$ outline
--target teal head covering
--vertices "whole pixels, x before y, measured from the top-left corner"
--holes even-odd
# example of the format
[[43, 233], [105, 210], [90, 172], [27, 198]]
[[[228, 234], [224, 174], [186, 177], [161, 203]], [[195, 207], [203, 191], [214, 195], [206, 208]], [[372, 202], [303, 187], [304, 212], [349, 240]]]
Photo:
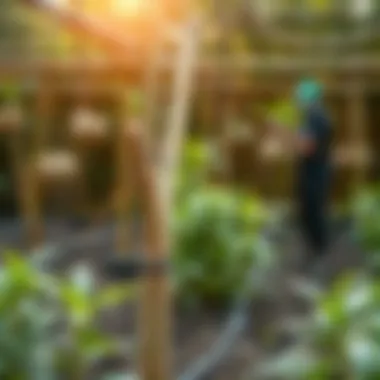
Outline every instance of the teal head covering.
[[309, 106], [317, 103], [321, 101], [323, 92], [322, 87], [318, 82], [312, 79], [305, 79], [300, 82], [296, 87], [295, 92], [295, 97], [297, 102], [302, 106]]

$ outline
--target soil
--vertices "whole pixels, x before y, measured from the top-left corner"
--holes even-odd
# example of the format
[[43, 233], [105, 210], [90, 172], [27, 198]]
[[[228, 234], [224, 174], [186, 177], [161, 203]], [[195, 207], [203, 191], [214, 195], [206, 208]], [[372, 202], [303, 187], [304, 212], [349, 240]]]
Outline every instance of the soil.
[[[248, 375], [247, 379], [253, 380], [249, 373], [256, 363], [288, 343], [286, 337], [282, 336], [279, 327], [285, 318], [305, 311], [297, 298], [286, 290], [285, 282], [293, 276], [297, 261], [302, 251], [301, 241], [294, 229], [284, 228], [276, 243], [280, 247], [279, 254], [283, 257], [279, 272], [275, 273], [267, 294], [253, 300], [247, 314], [248, 322], [243, 332], [234, 343], [226, 356], [204, 377], [198, 380], [226, 380], [243, 379]], [[104, 275], [104, 268], [108, 259], [113, 256], [112, 247], [112, 228], [103, 229], [102, 233], [94, 231], [92, 227], [76, 224], [66, 224], [49, 221], [47, 234], [52, 242], [58, 239], [67, 243], [79, 232], [88, 231], [88, 235], [77, 248], [69, 247], [61, 251], [51, 262], [52, 271], [63, 274], [76, 263], [87, 263], [96, 272], [101, 286], [108, 281]], [[178, 375], [188, 369], [202, 354], [206, 353], [218, 338], [229, 315], [229, 310], [205, 310], [185, 314], [177, 311], [175, 317], [175, 370]], [[326, 281], [330, 282], [340, 273], [348, 268], [355, 267], [361, 264], [360, 251], [354, 243], [348, 226], [343, 226], [334, 235], [330, 253], [325, 264], [327, 277]], [[125, 337], [126, 343], [132, 343], [135, 338], [136, 326], [136, 304], [132, 302], [107, 312], [99, 318], [103, 329], [120, 338]], [[0, 222], [0, 244], [4, 247], [22, 247], [23, 243], [20, 238], [22, 230], [19, 222], [6, 220]], [[133, 353], [122, 358], [116, 358], [99, 363], [90, 375], [90, 380], [97, 380], [104, 371], [125, 369], [132, 372], [134, 366]]]

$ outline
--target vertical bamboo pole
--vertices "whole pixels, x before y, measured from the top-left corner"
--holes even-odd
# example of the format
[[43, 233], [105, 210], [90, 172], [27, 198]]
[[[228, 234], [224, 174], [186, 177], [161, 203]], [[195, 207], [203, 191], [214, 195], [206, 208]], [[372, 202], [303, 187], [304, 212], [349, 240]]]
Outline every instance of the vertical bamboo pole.
[[48, 76], [42, 79], [39, 93], [37, 94], [36, 117], [36, 123], [34, 133], [32, 137], [32, 145], [31, 158], [25, 166], [25, 170], [23, 178], [24, 185], [22, 189], [23, 207], [23, 215], [26, 222], [27, 234], [28, 243], [33, 246], [39, 244], [43, 237], [43, 223], [41, 211], [41, 186], [37, 164], [42, 152], [43, 148], [47, 141], [48, 125], [52, 102], [51, 92], [49, 91]]
[[162, 160], [160, 164], [159, 175], [159, 190], [164, 202], [164, 210], [170, 214], [173, 194], [174, 176], [177, 171], [182, 146], [186, 132], [187, 124], [186, 120], [188, 115], [192, 92], [193, 72], [197, 58], [200, 29], [200, 23], [198, 19], [191, 20], [190, 24], [181, 37], [181, 47], [178, 58], [176, 75], [174, 79], [172, 101], [169, 110], [167, 126], [167, 133], [164, 139], [161, 154]]
[[[159, 95], [160, 77], [160, 72], [164, 45], [163, 47], [162, 35], [157, 35], [159, 36], [154, 37], [153, 46], [149, 62], [148, 62], [146, 79], [145, 83], [146, 97], [146, 101], [144, 122], [147, 128], [151, 129], [155, 120], [156, 110]], [[151, 134], [155, 132], [154, 130], [150, 130]]]
[[122, 98], [118, 106], [118, 113], [117, 129], [115, 137], [116, 139], [116, 189], [115, 210], [117, 218], [116, 239], [116, 253], [124, 256], [130, 247], [130, 224], [128, 220], [128, 212], [130, 203], [132, 199], [132, 195], [134, 188], [134, 184], [132, 174], [134, 171], [132, 158], [129, 152], [125, 137], [125, 125], [124, 121], [126, 117], [126, 109], [128, 105], [125, 98]]
[[22, 180], [23, 159], [22, 142], [22, 129], [24, 121], [23, 119], [20, 126], [19, 124], [15, 131], [11, 131], [9, 138], [8, 145], [8, 154], [10, 155], [12, 168], [11, 166], [13, 182], [16, 189], [17, 195], [16, 194], [18, 204], [20, 205], [22, 200], [22, 195], [24, 190]]
[[360, 150], [359, 155], [354, 155], [353, 172], [352, 183], [353, 189], [360, 187], [366, 179], [367, 162], [365, 162], [365, 158], [362, 154], [366, 149], [366, 140], [365, 142], [367, 126], [364, 93], [364, 88], [361, 82], [354, 82], [349, 92], [349, 102], [348, 107], [349, 117], [348, 116], [349, 127], [350, 147], [357, 146]]
[[[181, 43], [174, 81], [173, 98], [169, 112], [167, 131], [161, 152], [163, 160], [157, 172], [150, 170], [148, 165], [141, 170], [143, 187], [145, 192], [145, 205], [147, 213], [147, 259], [150, 263], [169, 260], [169, 252], [171, 243], [169, 237], [169, 228], [175, 176], [184, 138], [186, 131], [186, 122], [190, 99], [193, 69], [196, 57], [198, 41], [198, 25], [192, 22], [181, 37]], [[172, 380], [171, 323], [171, 311], [170, 280], [167, 274], [163, 273], [156, 276], [142, 279], [142, 288], [139, 324], [140, 341], [139, 360], [140, 376], [142, 380]]]

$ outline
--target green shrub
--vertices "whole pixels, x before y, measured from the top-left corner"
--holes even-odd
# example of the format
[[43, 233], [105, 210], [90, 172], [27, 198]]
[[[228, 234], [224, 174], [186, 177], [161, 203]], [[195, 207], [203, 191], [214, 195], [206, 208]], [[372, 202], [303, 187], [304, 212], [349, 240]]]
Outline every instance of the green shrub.
[[86, 267], [78, 267], [74, 269], [69, 279], [65, 280], [46, 274], [33, 263], [14, 254], [6, 254], [0, 269], [0, 379], [36, 380], [67, 379], [83, 379], [86, 372], [95, 361], [117, 352], [119, 348], [115, 341], [101, 333], [95, 324], [97, 313], [103, 309], [115, 305], [130, 295], [130, 288], [110, 287], [100, 291], [96, 289], [93, 277]]
[[213, 153], [211, 147], [207, 144], [193, 138], [192, 140], [188, 141], [184, 148], [181, 165], [181, 170], [179, 170], [179, 176], [177, 179], [177, 198], [179, 203], [181, 203], [182, 199], [193, 192], [203, 187], [207, 184], [208, 174], [213, 161]]
[[369, 263], [375, 267], [380, 267], [380, 190], [377, 185], [373, 188], [370, 188], [363, 190], [353, 198], [352, 208], [354, 219], [355, 232], [361, 247], [365, 250]]
[[262, 229], [266, 216], [261, 203], [256, 199], [243, 195], [239, 195], [225, 189], [209, 187], [193, 192], [186, 197], [178, 207], [174, 225], [175, 247], [175, 267], [177, 291], [183, 301], [193, 304], [203, 301], [222, 302], [232, 301], [242, 286], [245, 278], [251, 267], [255, 263], [258, 269], [266, 265], [271, 258], [270, 252], [261, 246], [259, 247]]
[[298, 338], [298, 344], [276, 358], [265, 364], [261, 370], [261, 377], [253, 378], [287, 380], [332, 379], [372, 380], [380, 379], [380, 282], [362, 275], [350, 275], [338, 282], [332, 290], [325, 295], [318, 298], [316, 308], [311, 317], [297, 323], [296, 334]]
[[[187, 306], [194, 306], [207, 302], [222, 304], [233, 301], [239, 292], [254, 262], [259, 272], [271, 262], [272, 256], [269, 248], [262, 240], [262, 228], [267, 219], [268, 215], [261, 202], [256, 198], [225, 188], [209, 186], [207, 179], [210, 167], [215, 159], [212, 146], [192, 139], [185, 147], [178, 185], [176, 211], [173, 222], [175, 281], [177, 295], [181, 302]], [[257, 279], [259, 284], [260, 275]]]

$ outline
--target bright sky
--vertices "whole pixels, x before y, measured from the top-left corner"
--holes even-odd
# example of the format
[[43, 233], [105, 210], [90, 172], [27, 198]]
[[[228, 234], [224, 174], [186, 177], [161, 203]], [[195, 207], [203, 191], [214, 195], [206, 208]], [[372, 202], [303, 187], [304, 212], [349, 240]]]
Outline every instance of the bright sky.
[[[110, 8], [115, 11], [124, 13], [128, 14], [132, 14], [138, 12], [145, 3], [146, 0], [103, 0], [110, 4]], [[43, 0], [47, 2], [55, 5], [64, 6], [71, 2], [68, 0]], [[83, 2], [91, 5], [91, 3], [95, 4], [100, 0], [96, 0], [88, 1], [88, 0]]]

